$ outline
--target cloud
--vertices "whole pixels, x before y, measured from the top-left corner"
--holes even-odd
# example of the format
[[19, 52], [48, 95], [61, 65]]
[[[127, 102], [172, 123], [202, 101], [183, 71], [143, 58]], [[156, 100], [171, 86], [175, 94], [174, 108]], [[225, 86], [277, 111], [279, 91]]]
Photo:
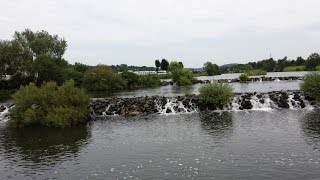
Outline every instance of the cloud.
[[[187, 49], [195, 48], [190, 42], [199, 39], [209, 39], [223, 41], [223, 37], [227, 37], [233, 34], [242, 34], [238, 32], [251, 32], [264, 34], [277, 33], [290, 33], [294, 30], [305, 32], [311, 27], [318, 31], [320, 22], [320, 12], [318, 14], [319, 0], [226, 0], [134, 0], [115, 0], [111, 1], [95, 0], [46, 0], [1, 0], [0, 5], [2, 9], [0, 16], [1, 39], [10, 38], [15, 30], [21, 30], [28, 28], [35, 30], [45, 29], [52, 33], [65, 37], [69, 44], [68, 58], [79, 58], [79, 54], [85, 57], [98, 57], [105, 58], [109, 56], [118, 57], [111, 50], [102, 51], [107, 47], [130, 47], [139, 51], [159, 48], [161, 52], [167, 47], [180, 48], [175, 46], [187, 43]], [[149, 57], [142, 57], [141, 64], [145, 63]], [[182, 55], [191, 53], [181, 50]], [[207, 53], [199, 57], [212, 55]], [[192, 53], [192, 57], [198, 57]], [[227, 60], [227, 55], [223, 58]], [[122, 55], [123, 60], [126, 57]]]

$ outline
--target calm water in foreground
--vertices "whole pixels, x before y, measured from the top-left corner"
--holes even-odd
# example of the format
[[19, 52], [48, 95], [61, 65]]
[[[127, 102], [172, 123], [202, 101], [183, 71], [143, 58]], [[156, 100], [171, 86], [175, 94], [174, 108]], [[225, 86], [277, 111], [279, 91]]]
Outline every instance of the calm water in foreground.
[[154, 115], [127, 119], [122, 117], [112, 117], [100, 119], [92, 122], [87, 125], [61, 130], [37, 128], [29, 128], [17, 130], [9, 130], [4, 124], [0, 122], [0, 179], [131, 179], [284, 179], [318, 179], [320, 175], [320, 110], [274, 110], [270, 111], [250, 111], [228, 112], [203, 117], [198, 114], [166, 115]]

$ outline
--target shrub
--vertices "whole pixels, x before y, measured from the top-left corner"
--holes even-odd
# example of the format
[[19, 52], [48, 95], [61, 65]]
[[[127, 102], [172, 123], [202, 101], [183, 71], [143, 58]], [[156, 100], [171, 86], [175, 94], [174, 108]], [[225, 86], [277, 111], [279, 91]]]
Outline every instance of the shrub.
[[300, 84], [300, 89], [305, 92], [305, 93], [318, 100], [320, 100], [320, 72], [315, 72], [313, 73], [312, 73], [305, 75], [305, 79]]
[[244, 73], [243, 75], [242, 73], [239, 77], [240, 82], [247, 82], [249, 79], [248, 75]]
[[320, 65], [319, 65], [317, 66], [316, 67], [316, 71], [320, 71]]
[[150, 74], [148, 75], [143, 75], [139, 76], [139, 83], [140, 87], [155, 87], [160, 86], [161, 82], [160, 77], [158, 75], [154, 74]]
[[132, 72], [124, 71], [126, 72], [121, 73], [121, 77], [125, 80], [128, 88], [130, 89], [134, 89], [139, 87], [139, 75], [136, 74]]
[[193, 76], [193, 74], [191, 70], [185, 68], [184, 69], [182, 65], [175, 61], [172, 61], [169, 66], [169, 69], [172, 75], [173, 82], [174, 82], [181, 86], [185, 85], [189, 85], [192, 84]]
[[126, 86], [126, 82], [122, 79], [120, 75], [116, 74], [110, 67], [103, 65], [99, 65], [94, 68], [90, 69], [85, 73], [83, 81], [83, 87], [90, 91], [102, 91], [113, 92], [119, 90], [123, 90]]
[[265, 75], [268, 73], [264, 70], [258, 69], [253, 69], [255, 70], [250, 70], [246, 71], [246, 74], [249, 76], [256, 76], [261, 75]]
[[37, 87], [34, 83], [30, 83], [28, 86], [22, 87], [12, 96], [16, 104], [15, 108], [9, 113], [10, 119], [9, 124], [15, 127], [19, 127], [31, 125], [41, 125], [51, 127], [66, 127], [70, 126], [75, 125], [82, 122], [86, 119], [88, 112], [87, 108], [89, 101], [89, 97], [85, 94], [83, 90], [74, 86], [74, 81], [71, 80], [66, 82], [60, 87], [54, 82], [49, 82], [44, 84], [40, 87]]
[[285, 67], [283, 71], [285, 72], [298, 71], [302, 71], [306, 70], [305, 66], [287, 66], [289, 67]]
[[200, 95], [199, 95], [201, 99], [208, 103], [211, 103], [217, 106], [222, 106], [227, 104], [230, 103], [232, 97], [234, 96], [233, 89], [229, 84], [223, 83], [213, 82], [215, 83], [203, 85], [199, 90]]

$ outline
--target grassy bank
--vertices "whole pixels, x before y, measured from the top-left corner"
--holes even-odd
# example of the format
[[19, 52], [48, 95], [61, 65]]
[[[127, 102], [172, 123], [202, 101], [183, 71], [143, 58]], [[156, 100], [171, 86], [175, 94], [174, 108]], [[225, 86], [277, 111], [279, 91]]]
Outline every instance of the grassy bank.
[[285, 70], [282, 71], [286, 72], [299, 71], [305, 71], [306, 69], [306, 67], [304, 66], [289, 66], [283, 69]]
[[246, 74], [249, 76], [256, 76], [261, 75], [265, 75], [268, 73], [264, 70], [259, 69], [256, 69], [252, 70], [246, 71], [245, 75]]

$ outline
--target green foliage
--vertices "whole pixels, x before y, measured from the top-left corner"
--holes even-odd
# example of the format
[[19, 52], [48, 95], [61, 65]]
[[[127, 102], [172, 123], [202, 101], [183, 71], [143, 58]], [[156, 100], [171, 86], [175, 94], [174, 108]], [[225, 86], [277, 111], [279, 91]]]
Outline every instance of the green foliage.
[[246, 74], [249, 76], [256, 76], [261, 75], [265, 75], [268, 73], [264, 70], [258, 69], [253, 69], [255, 70], [250, 70], [246, 71]]
[[320, 55], [316, 53], [314, 53], [310, 55], [307, 60], [305, 64], [308, 71], [309, 70], [316, 70], [316, 66], [320, 65]]
[[287, 67], [286, 67], [282, 70], [285, 72], [300, 71], [305, 71], [306, 69], [306, 67], [304, 66], [289, 66]]
[[169, 66], [169, 62], [165, 59], [162, 59], [161, 62], [161, 70], [163, 70], [167, 71]]
[[214, 64], [213, 64], [210, 62], [206, 62], [204, 65], [204, 69], [206, 72], [208, 76], [218, 75], [220, 74], [219, 67], [218, 65]]
[[320, 65], [318, 65], [317, 67], [316, 65], [316, 69], [315, 67], [316, 71], [320, 71]]
[[125, 80], [128, 88], [130, 89], [134, 89], [139, 87], [139, 84], [140, 80], [139, 75], [135, 74], [136, 73], [126, 71], [126, 72], [121, 73], [121, 77]]
[[158, 71], [161, 66], [161, 64], [159, 60], [155, 60], [156, 71]]
[[78, 72], [85, 73], [89, 68], [89, 66], [81, 63], [76, 62], [73, 67], [74, 70]]
[[161, 82], [160, 77], [158, 75], [154, 74], [150, 74], [148, 75], [143, 75], [139, 76], [139, 83], [140, 87], [155, 87], [160, 86]]
[[58, 83], [60, 86], [64, 81], [64, 73], [63, 68], [56, 63], [55, 60], [51, 59], [52, 58], [45, 55], [39, 55], [34, 62], [34, 66], [36, 70], [37, 74], [37, 85], [40, 85], [44, 83], [42, 82], [54, 81]]
[[103, 65], [99, 65], [95, 67], [90, 69], [85, 73], [83, 81], [83, 87], [90, 91], [101, 91], [114, 92], [118, 90], [123, 90], [126, 86], [126, 82], [122, 79], [120, 75], [116, 74], [110, 67]]
[[211, 103], [216, 106], [222, 106], [227, 104], [230, 103], [232, 97], [234, 96], [233, 89], [229, 84], [223, 83], [214, 82], [214, 83], [201, 86], [199, 90], [199, 95], [201, 99], [208, 103]]
[[249, 76], [248, 75], [244, 73], [245, 74], [241, 74], [239, 77], [240, 82], [245, 82], [249, 81]]
[[320, 72], [313, 72], [313, 73], [306, 74], [304, 79], [300, 85], [300, 89], [305, 92], [305, 93], [318, 100], [320, 100]]
[[87, 108], [89, 101], [89, 97], [85, 94], [83, 90], [75, 87], [74, 85], [74, 81], [66, 81], [63, 85], [59, 87], [56, 83], [52, 82], [45, 83], [41, 87], [37, 87], [35, 84], [31, 83], [28, 86], [22, 87], [12, 96], [16, 104], [15, 108], [10, 112], [10, 118], [9, 125], [16, 127], [19, 127], [31, 125], [41, 125], [51, 127], [66, 127], [78, 124], [84, 121], [87, 116], [88, 112]]
[[192, 84], [193, 76], [193, 74], [191, 70], [182, 67], [184, 66], [182, 65], [176, 61], [172, 61], [169, 66], [169, 70], [171, 73], [173, 81], [174, 82], [181, 86], [185, 85], [189, 85]]

